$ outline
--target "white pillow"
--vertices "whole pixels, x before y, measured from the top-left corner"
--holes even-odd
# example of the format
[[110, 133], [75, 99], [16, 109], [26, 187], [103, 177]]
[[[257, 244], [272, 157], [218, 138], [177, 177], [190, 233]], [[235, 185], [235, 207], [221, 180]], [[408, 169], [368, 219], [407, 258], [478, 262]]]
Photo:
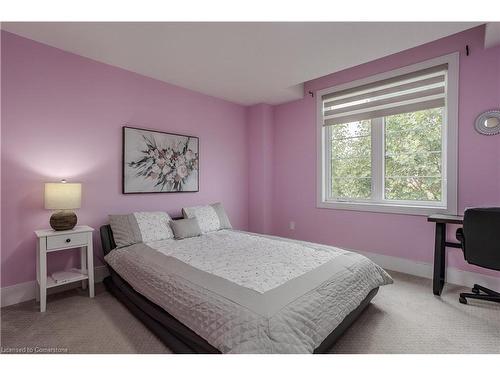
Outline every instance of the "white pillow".
[[197, 218], [199, 226], [203, 234], [204, 233], [215, 231], [221, 229], [221, 224], [218, 216], [216, 210], [212, 206], [209, 205], [205, 206], [197, 206], [185, 208], [182, 209], [184, 218]]
[[227, 215], [223, 206], [222, 203], [218, 202], [210, 205], [210, 206], [214, 208], [219, 218], [220, 222], [220, 229], [232, 229], [232, 226]]
[[137, 222], [142, 239], [142, 242], [147, 242], [156, 241], [173, 238], [174, 236], [171, 228], [169, 224], [171, 220], [170, 216], [165, 212], [134, 212], [133, 214]]
[[203, 206], [198, 206], [183, 208], [182, 211], [184, 218], [197, 218], [202, 233], [205, 233], [222, 229], [231, 229], [232, 227], [228, 217], [221, 203], [217, 202], [209, 205]]

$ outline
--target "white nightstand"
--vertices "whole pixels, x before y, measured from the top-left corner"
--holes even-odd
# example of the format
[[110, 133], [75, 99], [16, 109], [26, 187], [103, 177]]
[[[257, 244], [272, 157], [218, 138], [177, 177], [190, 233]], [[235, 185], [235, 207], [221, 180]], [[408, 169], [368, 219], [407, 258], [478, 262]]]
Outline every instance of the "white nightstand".
[[[36, 268], [38, 286], [36, 296], [40, 303], [40, 312], [46, 311], [46, 303], [47, 289], [58, 286], [78, 281], [82, 281], [82, 288], [85, 289], [88, 280], [89, 297], [94, 298], [94, 277], [93, 256], [92, 233], [94, 229], [88, 226], [76, 226], [74, 229], [66, 231], [42, 230], [35, 231], [37, 238], [37, 248], [36, 255], [37, 259]], [[47, 275], [47, 253], [52, 252], [65, 250], [74, 248], [80, 248], [81, 268], [68, 270], [70, 273], [64, 281], [56, 282], [52, 277]]]

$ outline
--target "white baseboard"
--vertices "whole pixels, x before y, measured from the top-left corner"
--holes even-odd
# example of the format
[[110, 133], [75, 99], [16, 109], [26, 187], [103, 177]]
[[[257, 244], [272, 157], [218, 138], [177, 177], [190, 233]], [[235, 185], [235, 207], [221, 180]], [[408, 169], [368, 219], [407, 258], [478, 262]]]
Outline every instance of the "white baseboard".
[[[394, 271], [400, 272], [425, 278], [432, 279], [433, 273], [433, 264], [415, 261], [402, 258], [361, 251], [349, 250], [363, 255], [370, 259], [383, 268]], [[500, 290], [500, 278], [473, 272], [466, 271], [451, 267], [447, 267], [446, 272], [445, 279], [447, 283], [465, 286], [472, 288], [473, 284], [478, 284], [494, 290]]]
[[[410, 260], [402, 258], [361, 251], [349, 250], [361, 254], [372, 260], [379, 265], [386, 269], [426, 278], [431, 279], [433, 272], [433, 264]], [[448, 267], [446, 271], [446, 282], [458, 285], [470, 287], [474, 284], [480, 284], [488, 288], [495, 290], [500, 290], [500, 278], [472, 272], [460, 270], [455, 268]], [[35, 295], [36, 281], [32, 281], [1, 288], [1, 307], [7, 306], [34, 299]], [[106, 266], [100, 266], [95, 268], [95, 283], [101, 282], [109, 274]], [[73, 288], [74, 284], [69, 284], [56, 288], [49, 289], [49, 294]]]
[[[8, 306], [30, 300], [35, 299], [35, 292], [37, 285], [36, 280], [1, 288], [0, 298], [1, 300], [1, 307]], [[94, 268], [94, 277], [95, 283], [102, 282], [109, 273], [106, 266], [99, 266]], [[76, 282], [63, 285], [59, 287], [51, 288], [48, 290], [48, 294], [51, 294], [74, 288], [76, 283], [81, 283], [78, 281]]]

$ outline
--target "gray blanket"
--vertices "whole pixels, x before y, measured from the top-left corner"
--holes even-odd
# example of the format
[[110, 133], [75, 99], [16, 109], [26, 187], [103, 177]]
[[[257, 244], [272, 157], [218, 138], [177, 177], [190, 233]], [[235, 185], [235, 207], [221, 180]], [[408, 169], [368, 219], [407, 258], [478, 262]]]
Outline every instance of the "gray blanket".
[[164, 309], [223, 353], [311, 353], [368, 294], [373, 289], [393, 281], [385, 271], [368, 259], [358, 254], [333, 247], [286, 239], [229, 230], [223, 230], [188, 239], [159, 241], [154, 243], [138, 244], [114, 250], [106, 256], [106, 261], [137, 291]]

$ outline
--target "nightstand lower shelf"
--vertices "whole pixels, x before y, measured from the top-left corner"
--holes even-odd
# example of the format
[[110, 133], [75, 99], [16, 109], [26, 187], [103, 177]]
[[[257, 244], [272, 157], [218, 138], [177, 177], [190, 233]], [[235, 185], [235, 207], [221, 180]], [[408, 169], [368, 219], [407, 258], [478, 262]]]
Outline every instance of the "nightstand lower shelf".
[[57, 282], [52, 276], [47, 276], [47, 288], [57, 287], [63, 285], [79, 281], [88, 280], [88, 275], [86, 270], [77, 269], [73, 268], [74, 269], [66, 270], [65, 272], [73, 274], [71, 276], [62, 281]]

